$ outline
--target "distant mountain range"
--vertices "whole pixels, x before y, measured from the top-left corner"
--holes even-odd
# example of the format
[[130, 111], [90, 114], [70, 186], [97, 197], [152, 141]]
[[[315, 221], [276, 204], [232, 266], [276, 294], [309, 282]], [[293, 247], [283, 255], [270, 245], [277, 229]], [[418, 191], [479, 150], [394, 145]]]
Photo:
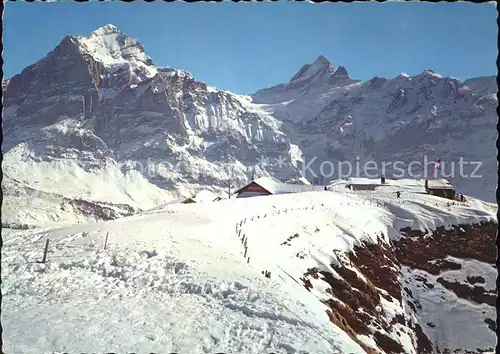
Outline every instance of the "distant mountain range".
[[[197, 80], [187, 71], [156, 66], [137, 40], [122, 33], [114, 25], [106, 25], [83, 37], [69, 35], [45, 57], [2, 83], [4, 103], [3, 121], [4, 145], [4, 192], [10, 199], [3, 207], [8, 223], [38, 224], [81, 221], [100, 217], [95, 213], [82, 211], [70, 200], [81, 200], [96, 205], [106, 203], [122, 216], [133, 210], [146, 209], [206, 188], [219, 193], [229, 186], [240, 186], [253, 176], [272, 175], [285, 180], [296, 180], [303, 174], [312, 182], [325, 183], [346, 175], [344, 171], [330, 171], [344, 161], [377, 162], [375, 173], [380, 173], [380, 163], [399, 161], [406, 166], [411, 162], [428, 160], [432, 173], [434, 160], [441, 159], [443, 172], [450, 172], [451, 162], [458, 163], [461, 158], [468, 163], [460, 177], [457, 171], [449, 178], [460, 192], [489, 201], [493, 201], [496, 181], [496, 80], [495, 76], [470, 79], [464, 82], [427, 70], [416, 76], [400, 75], [391, 79], [376, 77], [364, 82], [352, 79], [344, 66], [334, 67], [326, 57], [320, 56], [314, 63], [305, 65], [286, 83], [260, 90], [251, 96], [243, 96], [220, 90]], [[482, 178], [467, 178], [476, 167], [475, 161], [482, 162], [475, 174]], [[387, 167], [385, 174], [391, 177], [396, 171], [393, 165]], [[411, 172], [420, 173], [422, 168], [418, 167]]]

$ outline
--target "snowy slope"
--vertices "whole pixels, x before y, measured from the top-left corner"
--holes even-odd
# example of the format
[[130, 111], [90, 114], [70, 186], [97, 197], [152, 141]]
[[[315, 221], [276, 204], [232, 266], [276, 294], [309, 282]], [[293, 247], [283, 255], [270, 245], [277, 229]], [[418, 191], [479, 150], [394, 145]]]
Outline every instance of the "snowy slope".
[[[29, 151], [23, 143], [4, 154], [2, 187], [4, 198], [2, 204], [2, 222], [4, 226], [8, 224], [19, 225], [27, 224], [33, 226], [53, 226], [59, 224], [69, 224], [100, 220], [128, 215], [174, 200], [178, 195], [159, 188], [147, 181], [143, 175], [136, 171], [123, 171], [112, 161], [107, 162], [102, 168], [90, 170], [83, 168], [75, 160], [65, 159], [50, 161], [36, 161], [29, 156]], [[78, 201], [84, 201], [93, 205], [84, 206]]]
[[[396, 200], [394, 193], [374, 192], [356, 193], [345, 189], [331, 192], [314, 192], [286, 195], [227, 200], [208, 204], [171, 204], [133, 216], [111, 221], [49, 229], [8, 232], [4, 235], [3, 260], [3, 307], [4, 347], [6, 352], [36, 353], [58, 351], [163, 351], [260, 353], [264, 352], [287, 353], [300, 352], [323, 353], [395, 353], [387, 343], [395, 345], [405, 353], [424, 353], [421, 338], [426, 338], [439, 348], [460, 349], [493, 348], [496, 336], [482, 319], [494, 317], [494, 307], [455, 297], [450, 290], [436, 288], [430, 292], [419, 288], [418, 280], [411, 280], [422, 271], [396, 263], [386, 270], [357, 264], [351, 250], [359, 257], [372, 247], [397, 249], [399, 241], [417, 239], [405, 237], [402, 228], [436, 230], [441, 226], [478, 223], [494, 220], [497, 207], [468, 197], [468, 202], [449, 206], [446, 200], [428, 195], [404, 195]], [[349, 298], [357, 299], [358, 290], [351, 288], [348, 297], [336, 303], [343, 294], [327, 285], [335, 280], [344, 284], [364, 284], [374, 291], [369, 299], [378, 303], [374, 311], [365, 313], [366, 332], [360, 334], [354, 329], [355, 319], [347, 317], [336, 325], [332, 305], [344, 307]], [[380, 286], [373, 288], [370, 269], [396, 278], [398, 284], [410, 281], [413, 290], [413, 301], [419, 301], [421, 308], [414, 311], [399, 298], [404, 291]], [[483, 261], [461, 260], [463, 272], [444, 271], [442, 278], [459, 280], [482, 271], [488, 288], [494, 287], [491, 266]], [[433, 329], [425, 324], [439, 318], [445, 326], [453, 321], [453, 331], [467, 331], [471, 336], [451, 337], [451, 329], [438, 325]], [[47, 264], [39, 264], [46, 238], [50, 240]], [[333, 279], [311, 277], [313, 268], [331, 275]], [[440, 290], [448, 300], [446, 307], [439, 303], [434, 292]], [[415, 329], [418, 323], [426, 337], [419, 337]], [[350, 273], [358, 274], [356, 283], [346, 276]], [[270, 280], [262, 275], [263, 270], [272, 271]], [[370, 304], [362, 301], [360, 311]], [[108, 249], [102, 249], [108, 236]], [[471, 319], [478, 326], [469, 326]]]

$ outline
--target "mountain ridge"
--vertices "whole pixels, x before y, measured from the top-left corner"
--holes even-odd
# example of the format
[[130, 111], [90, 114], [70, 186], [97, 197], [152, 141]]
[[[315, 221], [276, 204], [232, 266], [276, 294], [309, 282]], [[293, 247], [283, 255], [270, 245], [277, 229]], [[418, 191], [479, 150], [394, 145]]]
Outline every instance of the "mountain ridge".
[[[169, 193], [173, 199], [190, 195], [202, 188], [221, 194], [230, 182], [236, 186], [244, 185], [252, 176], [273, 175], [281, 179], [298, 179], [304, 174], [311, 182], [318, 177], [322, 162], [354, 161], [356, 155], [379, 162], [388, 158], [410, 162], [415, 156], [454, 162], [460, 155], [487, 163], [484, 169], [488, 174], [493, 162], [493, 146], [482, 146], [494, 136], [496, 96], [491, 93], [496, 88], [485, 78], [467, 81], [472, 88], [454, 78], [444, 77], [427, 68], [417, 76], [399, 75], [392, 79], [375, 77], [367, 81], [352, 80], [344, 66], [334, 67], [324, 55], [299, 69], [288, 82], [258, 91], [250, 96], [238, 95], [209, 86], [184, 70], [156, 66], [137, 40], [124, 34], [114, 25], [104, 25], [87, 36], [67, 35], [48, 55], [2, 83], [4, 94], [4, 149], [14, 160], [29, 159], [32, 169], [42, 163], [54, 166], [63, 163], [67, 168], [80, 169], [89, 175], [110, 165], [126, 177], [135, 169], [138, 177]], [[481, 197], [494, 195], [493, 174], [480, 187], [473, 181], [457, 179], [457, 185], [461, 191]], [[18, 180], [26, 179], [21, 172], [10, 169], [11, 177]], [[303, 167], [316, 157], [318, 162], [311, 172]], [[460, 143], [470, 133], [475, 137], [467, 147]], [[15, 148], [21, 144], [29, 151], [20, 156]], [[333, 175], [320, 178], [326, 182], [340, 177]], [[123, 203], [127, 198], [121, 197], [107, 202]], [[134, 204], [135, 209], [148, 206]], [[92, 195], [87, 188], [82, 194]], [[268, 163], [260, 163], [265, 156]], [[70, 198], [79, 198], [76, 192]]]
[[[11, 331], [3, 345], [24, 352], [50, 351], [55, 344], [68, 352], [86, 348], [118, 347], [127, 351], [147, 347], [153, 351], [189, 348], [193, 351], [255, 351], [338, 353], [485, 353], [494, 347], [495, 251], [488, 245], [495, 239], [497, 206], [471, 196], [493, 196], [496, 179], [495, 127], [496, 89], [485, 77], [462, 82], [427, 69], [415, 76], [401, 74], [392, 79], [375, 77], [367, 81], [352, 80], [344, 66], [334, 67], [324, 55], [301, 68], [288, 82], [265, 89], [252, 96], [237, 95], [207, 85], [186, 71], [154, 65], [139, 42], [123, 35], [115, 26], [106, 25], [86, 37], [67, 36], [48, 55], [8, 81], [4, 81], [4, 144], [2, 225], [5, 229], [6, 321]], [[249, 178], [271, 175], [297, 183], [305, 183], [304, 175], [316, 184], [328, 184], [344, 171], [324, 172], [324, 163], [351, 162], [359, 157], [362, 162], [400, 161], [409, 164], [427, 156], [432, 167], [439, 156], [443, 171], [460, 158], [484, 162], [482, 179], [449, 177], [466, 200], [458, 202], [414, 191], [415, 180], [398, 180], [374, 191], [350, 191], [344, 179], [330, 184], [330, 190], [192, 204], [178, 203], [203, 188], [222, 195], [248, 182]], [[51, 240], [47, 263], [35, 261], [47, 241]], [[81, 331], [82, 318], [91, 325], [90, 330]], [[132, 334], [130, 323], [138, 324]]]

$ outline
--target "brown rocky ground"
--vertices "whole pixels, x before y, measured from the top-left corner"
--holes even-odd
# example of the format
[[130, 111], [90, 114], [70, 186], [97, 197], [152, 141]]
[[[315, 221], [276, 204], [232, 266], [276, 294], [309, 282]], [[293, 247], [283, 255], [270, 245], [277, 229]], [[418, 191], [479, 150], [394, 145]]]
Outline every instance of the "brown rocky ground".
[[[421, 269], [435, 275], [439, 274], [441, 271], [451, 269], [459, 269], [461, 265], [445, 261], [446, 256], [465, 259], [470, 258], [495, 265], [496, 257], [496, 247], [493, 247], [495, 241], [497, 226], [495, 223], [484, 223], [479, 224], [454, 226], [452, 230], [445, 230], [442, 226], [431, 233], [426, 235], [420, 231], [407, 229], [400, 230], [405, 237], [393, 242], [394, 247], [398, 259], [402, 264], [419, 269]], [[430, 263], [438, 260], [437, 264]]]
[[[327, 311], [331, 321], [341, 328], [348, 334], [368, 353], [377, 353], [374, 349], [368, 347], [359, 341], [357, 334], [372, 335], [378, 347], [388, 353], [404, 353], [403, 347], [399, 342], [384, 334], [383, 330], [389, 333], [394, 332], [393, 326], [397, 323], [407, 325], [404, 317], [395, 317], [392, 321], [388, 320], [380, 303], [380, 295], [390, 301], [394, 298], [401, 302], [401, 289], [398, 277], [398, 269], [396, 257], [388, 244], [384, 246], [382, 242], [378, 244], [365, 244], [360, 247], [355, 247], [354, 252], [348, 254], [346, 264], [338, 265], [332, 264], [331, 266], [340, 277], [335, 277], [332, 273], [320, 271], [316, 268], [309, 269], [302, 279], [307, 290], [313, 287], [308, 277], [321, 279], [329, 284], [328, 292], [332, 297], [324, 302], [331, 308]], [[355, 271], [348, 268], [355, 268], [365, 277], [366, 281], [359, 277]], [[371, 329], [368, 325], [377, 328], [378, 330]]]
[[[386, 353], [405, 353], [401, 343], [385, 334], [395, 332], [394, 325], [398, 323], [412, 330], [416, 338], [414, 345], [419, 354], [434, 353], [432, 342], [425, 335], [420, 325], [402, 316], [397, 316], [389, 321], [381, 305], [381, 298], [403, 302], [403, 290], [411, 297], [411, 290], [402, 287], [400, 279], [400, 264], [415, 269], [420, 269], [434, 275], [439, 275], [442, 271], [460, 269], [461, 265], [444, 259], [448, 256], [459, 258], [471, 258], [491, 264], [495, 264], [496, 254], [494, 244], [497, 227], [496, 223], [482, 223], [473, 225], [459, 225], [450, 230], [439, 228], [430, 234], [410, 229], [400, 230], [405, 237], [388, 245], [381, 240], [376, 244], [363, 244], [347, 255], [346, 259], [331, 265], [337, 275], [314, 268], [309, 269], [301, 279], [308, 291], [313, 287], [310, 278], [321, 279], [330, 285], [328, 292], [332, 297], [324, 302], [330, 308], [327, 312], [331, 321], [342, 329], [369, 354], [376, 352], [373, 348], [369, 348], [358, 339], [357, 335], [372, 335], [378, 347]], [[479, 303], [495, 304], [496, 295], [487, 291], [482, 285], [486, 281], [480, 277], [470, 277], [468, 281], [469, 285], [449, 282], [441, 277], [437, 281], [460, 297]], [[420, 306], [417, 300], [408, 304], [417, 313]], [[490, 329], [496, 328], [495, 321], [487, 318]], [[420, 280], [429, 288], [435, 287], [423, 278]], [[365, 277], [365, 281], [351, 269], [355, 269]], [[474, 353], [480, 353], [486, 350], [478, 348]]]
[[92, 202], [80, 199], [67, 199], [66, 202], [71, 205], [74, 209], [83, 215], [88, 216], [92, 216], [99, 220], [105, 221], [110, 220], [116, 219], [120, 217], [129, 216], [134, 214], [139, 211], [128, 205], [124, 204], [116, 204], [100, 202]]
[[[393, 242], [394, 249], [400, 263], [411, 268], [423, 270], [434, 275], [439, 275], [442, 271], [460, 269], [461, 265], [444, 259], [448, 256], [463, 259], [473, 259], [494, 265], [496, 261], [496, 247], [494, 247], [497, 225], [493, 223], [482, 223], [473, 225], [459, 225], [450, 230], [439, 228], [430, 234], [426, 235], [419, 231], [404, 229], [400, 231], [406, 236], [398, 241]], [[460, 297], [480, 304], [484, 303], [495, 306], [497, 296], [495, 292], [488, 291], [482, 285], [477, 285], [485, 282], [484, 278], [477, 276], [467, 278], [469, 284], [448, 281], [441, 277], [437, 279], [439, 283]]]

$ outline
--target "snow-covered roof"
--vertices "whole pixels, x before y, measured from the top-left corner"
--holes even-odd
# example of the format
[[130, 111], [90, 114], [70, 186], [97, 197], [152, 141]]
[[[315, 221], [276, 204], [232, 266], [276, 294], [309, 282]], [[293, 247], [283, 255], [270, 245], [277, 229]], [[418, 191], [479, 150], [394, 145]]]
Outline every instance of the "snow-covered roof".
[[[384, 184], [382, 186], [380, 178], [349, 178], [347, 185], [348, 186], [352, 184], [355, 185], [374, 185], [378, 188], [396, 188], [398, 189], [416, 193], [426, 193], [425, 184], [425, 179], [386, 179]], [[453, 189], [453, 185], [449, 181], [445, 179], [435, 179], [431, 180], [428, 180], [428, 188], [433, 189]]]
[[194, 196], [187, 199], [190, 199], [197, 203], [207, 202], [211, 202], [217, 199], [219, 197], [218, 196], [211, 192], [207, 190], [202, 190], [199, 192]]
[[420, 179], [386, 179], [386, 184], [383, 186], [386, 188], [390, 188], [392, 187], [397, 189], [397, 190], [415, 193], [427, 193], [425, 189], [425, 184], [424, 180]]
[[348, 184], [361, 185], [379, 185], [381, 184], [381, 180], [380, 178], [376, 179], [368, 178], [350, 177], [348, 181]]
[[279, 184], [282, 184], [277, 179], [270, 177], [260, 177], [250, 182], [240, 189], [247, 187], [245, 186], [247, 186], [252, 183], [256, 183], [257, 184], [271, 193], [275, 194], [275, 191], [279, 188]]
[[284, 183], [275, 178], [271, 177], [260, 177], [250, 182], [243, 187], [236, 191], [236, 193], [250, 184], [254, 182], [266, 190], [273, 194], [296, 193], [302, 192], [317, 191], [324, 190], [324, 186], [303, 185], [299, 184]]
[[448, 180], [444, 179], [438, 179], [434, 180], [428, 180], [428, 188], [433, 189], [453, 189], [453, 186]]
[[158, 71], [151, 61], [151, 58], [145, 53], [143, 48], [137, 39], [124, 35], [116, 26], [108, 24], [93, 31], [88, 37], [81, 36], [77, 38], [80, 50], [89, 55], [104, 66], [106, 75], [111, 75], [120, 70], [129, 70], [131, 77], [131, 84], [137, 84], [156, 75]]
[[322, 191], [324, 190], [324, 186], [303, 185], [297, 184], [293, 184], [283, 183], [279, 185], [278, 186], [278, 187], [274, 194], [293, 193], [307, 192], [314, 191]]
[[[419, 193], [426, 193], [425, 184], [425, 179], [386, 179], [385, 184], [381, 184], [380, 178], [349, 178], [347, 185], [348, 187], [350, 184], [357, 185], [372, 185], [377, 186], [377, 191], [378, 188], [403, 190], [408, 192]], [[453, 189], [453, 185], [449, 181], [445, 179], [437, 179], [433, 180], [428, 180], [428, 188], [433, 189]]]

